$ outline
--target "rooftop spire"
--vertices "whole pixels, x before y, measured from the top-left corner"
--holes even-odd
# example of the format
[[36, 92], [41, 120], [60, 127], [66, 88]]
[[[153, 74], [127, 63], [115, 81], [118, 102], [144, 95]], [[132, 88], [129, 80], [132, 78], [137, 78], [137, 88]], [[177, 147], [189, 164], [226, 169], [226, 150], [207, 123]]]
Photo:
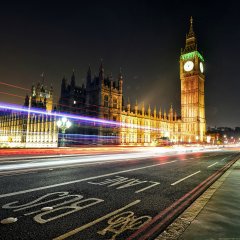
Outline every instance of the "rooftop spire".
[[186, 36], [186, 44], [184, 49], [184, 53], [185, 53], [197, 50], [197, 43], [195, 34], [193, 30], [193, 19], [191, 15], [190, 20], [190, 26], [188, 34]]
[[71, 82], [71, 86], [74, 87], [75, 85], [75, 72], [73, 67], [72, 73]]
[[122, 70], [120, 66], [119, 76], [119, 80], [122, 80], [123, 79]]
[[100, 80], [104, 80], [104, 70], [103, 65], [103, 61], [101, 58], [101, 63], [99, 69], [99, 76]]
[[187, 36], [188, 38], [191, 37], [195, 37], [195, 34], [193, 30], [193, 18], [191, 15], [190, 20], [190, 27], [189, 32]]
[[45, 73], [44, 72], [40, 75], [42, 79], [42, 85], [44, 85], [45, 77]]
[[89, 63], [88, 71], [87, 74], [90, 75], [91, 75], [91, 68]]
[[103, 59], [101, 59], [101, 64], [100, 65], [99, 72], [104, 72], [103, 63]]

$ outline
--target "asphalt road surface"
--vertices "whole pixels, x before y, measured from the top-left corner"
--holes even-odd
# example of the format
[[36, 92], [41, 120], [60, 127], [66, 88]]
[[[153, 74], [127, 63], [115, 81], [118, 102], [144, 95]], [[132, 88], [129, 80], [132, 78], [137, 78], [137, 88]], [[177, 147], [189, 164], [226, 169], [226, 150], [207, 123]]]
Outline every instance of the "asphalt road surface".
[[81, 239], [86, 240], [119, 239], [153, 239], [197, 197], [229, 167], [238, 156], [237, 152], [219, 151], [210, 152], [200, 152], [184, 154], [166, 155], [166, 156], [141, 152], [139, 157], [138, 153], [126, 154], [112, 154], [95, 156], [94, 161], [88, 156], [64, 157], [39, 159], [17, 160], [6, 159], [0, 162], [0, 221], [12, 217], [18, 221], [8, 224], [0, 224], [0, 239]]

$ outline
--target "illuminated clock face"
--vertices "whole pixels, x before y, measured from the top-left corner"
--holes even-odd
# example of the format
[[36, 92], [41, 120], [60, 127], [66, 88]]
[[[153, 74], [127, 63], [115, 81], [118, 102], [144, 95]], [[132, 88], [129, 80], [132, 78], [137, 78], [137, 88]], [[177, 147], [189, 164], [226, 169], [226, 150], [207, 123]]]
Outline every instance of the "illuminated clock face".
[[187, 71], [187, 72], [192, 70], [194, 66], [194, 63], [192, 61], [189, 61], [185, 62], [184, 66], [184, 70]]
[[204, 71], [203, 63], [201, 61], [200, 64], [200, 70], [202, 74]]

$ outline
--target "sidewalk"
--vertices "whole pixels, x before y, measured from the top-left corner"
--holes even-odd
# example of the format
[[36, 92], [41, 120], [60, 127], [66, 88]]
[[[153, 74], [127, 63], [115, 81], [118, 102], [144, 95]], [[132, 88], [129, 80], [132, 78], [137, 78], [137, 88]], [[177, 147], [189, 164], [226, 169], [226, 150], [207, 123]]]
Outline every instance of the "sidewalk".
[[207, 239], [232, 240], [240, 239], [240, 158], [239, 160], [198, 199], [173, 223], [169, 226], [167, 230], [160, 235], [157, 239], [160, 240], [174, 239], [187, 240], [203, 240]]

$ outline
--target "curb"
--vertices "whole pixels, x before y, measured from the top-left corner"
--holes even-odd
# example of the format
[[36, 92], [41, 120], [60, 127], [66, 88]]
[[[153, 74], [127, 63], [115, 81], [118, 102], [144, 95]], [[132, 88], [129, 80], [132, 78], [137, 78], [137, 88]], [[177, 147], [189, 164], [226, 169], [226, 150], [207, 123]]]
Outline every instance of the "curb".
[[225, 180], [236, 166], [240, 160], [240, 157], [219, 179], [215, 182], [198, 198], [177, 218], [175, 219], [173, 223], [168, 226], [165, 231], [160, 234], [155, 240], [174, 240], [179, 239], [184, 232], [190, 225], [191, 223], [198, 215], [203, 209], [213, 195], [223, 183]]

